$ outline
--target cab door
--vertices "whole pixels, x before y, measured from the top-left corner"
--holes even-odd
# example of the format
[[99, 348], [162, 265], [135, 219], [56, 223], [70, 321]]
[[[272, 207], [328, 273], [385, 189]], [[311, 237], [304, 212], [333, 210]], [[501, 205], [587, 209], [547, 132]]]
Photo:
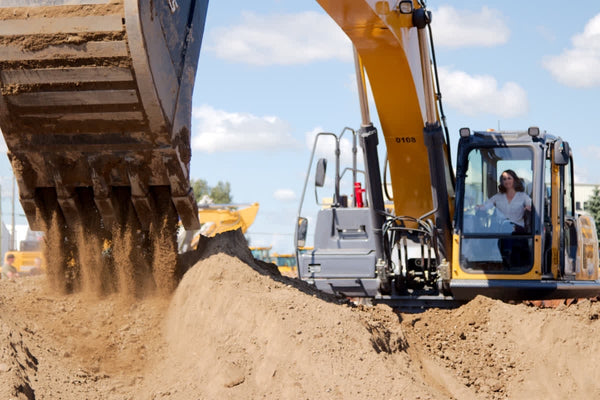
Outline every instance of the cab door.
[[565, 216], [566, 212], [565, 207], [566, 202], [565, 195], [565, 170], [570, 163], [569, 148], [568, 144], [559, 139], [553, 143], [551, 150], [551, 214], [552, 236], [552, 247], [551, 270], [552, 274], [555, 279], [563, 279], [568, 271], [565, 270], [567, 259], [565, 252], [566, 248], [565, 224]]
[[555, 279], [573, 280], [578, 279], [589, 279], [581, 272], [588, 269], [586, 259], [582, 254], [588, 252], [589, 241], [581, 234], [588, 235], [586, 227], [589, 223], [587, 216], [578, 217], [575, 213], [574, 190], [574, 175], [572, 155], [569, 144], [559, 139], [554, 144], [551, 151], [551, 204], [552, 248], [551, 271]]

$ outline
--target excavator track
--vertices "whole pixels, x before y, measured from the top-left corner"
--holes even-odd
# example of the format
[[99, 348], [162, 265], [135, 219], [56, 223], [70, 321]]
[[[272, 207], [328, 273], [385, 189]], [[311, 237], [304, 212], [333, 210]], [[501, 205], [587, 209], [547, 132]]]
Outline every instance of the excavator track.
[[31, 228], [48, 232], [57, 216], [64, 226], [59, 229], [67, 242], [69, 234], [84, 228], [91, 232], [90, 226], [100, 227], [102, 237], [110, 241], [111, 233], [130, 225], [133, 211], [135, 230], [148, 237], [159, 231], [158, 226], [167, 219], [176, 225], [178, 218], [187, 230], [199, 229], [198, 210], [189, 182], [191, 108], [193, 87], [209, 0], [0, 0], [0, 125], [19, 189], [19, 198]]

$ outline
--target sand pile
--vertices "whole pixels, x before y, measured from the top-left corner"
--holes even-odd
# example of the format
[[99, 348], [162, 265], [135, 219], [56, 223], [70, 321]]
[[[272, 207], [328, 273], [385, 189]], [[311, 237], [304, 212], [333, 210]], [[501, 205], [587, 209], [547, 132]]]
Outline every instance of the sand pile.
[[388, 306], [356, 307], [318, 293], [301, 282], [278, 275], [275, 270], [253, 260], [242, 234], [234, 232], [205, 241], [201, 249], [181, 257], [183, 277], [171, 299], [161, 296], [132, 299], [114, 293], [101, 298], [85, 291], [65, 296], [46, 291], [42, 277], [25, 278], [16, 284], [0, 280], [0, 398], [35, 399], [227, 399], [357, 399], [374, 398], [431, 399], [466, 399], [597, 398], [600, 394], [600, 378], [593, 355], [599, 351], [596, 336], [600, 303], [588, 301], [556, 309], [543, 309], [522, 305], [512, 305], [480, 297], [455, 310], [432, 310], [419, 314], [395, 314]]
[[[397, 316], [387, 307], [367, 309], [349, 307], [308, 295], [283, 281], [276, 281], [250, 268], [240, 260], [224, 254], [217, 254], [196, 264], [185, 276], [173, 298], [165, 320], [165, 339], [169, 346], [165, 359], [158, 368], [159, 373], [151, 381], [150, 392], [167, 391], [170, 399], [189, 399], [201, 393], [204, 398], [333, 398], [381, 398], [410, 385], [415, 395], [427, 393], [427, 389], [408, 372], [409, 359], [404, 350], [406, 343], [400, 329]], [[180, 380], [173, 380], [171, 374], [179, 376]]]
[[465, 389], [486, 399], [520, 399], [545, 398], [549, 399], [580, 398], [597, 398], [600, 394], [600, 373], [596, 367], [596, 355], [600, 348], [595, 333], [599, 327], [600, 302], [585, 300], [568, 307], [564, 306], [554, 309], [542, 309], [521, 304], [513, 305], [480, 296], [461, 308], [452, 311], [430, 310], [420, 315], [406, 316], [402, 326], [408, 337], [412, 357], [423, 361], [428, 379], [445, 388], [457, 398], [465, 398]]
[[[266, 396], [270, 398], [322, 398], [326, 397], [363, 398], [368, 393], [379, 397], [389, 392], [389, 385], [415, 385], [415, 392], [424, 391], [412, 379], [387, 369], [386, 363], [405, 366], [408, 361], [403, 349], [405, 344], [396, 315], [387, 307], [367, 309], [350, 307], [331, 297], [319, 294], [306, 284], [281, 276], [271, 264], [260, 263], [253, 259], [243, 236], [238, 232], [229, 232], [204, 241], [199, 251], [183, 256], [189, 261], [199, 260], [184, 276], [173, 297], [164, 321], [165, 353], [144, 390], [151, 399], [162, 393], [164, 398], [189, 399], [201, 394], [201, 398], [256, 398]], [[377, 377], [369, 385], [364, 380], [365, 370]]]

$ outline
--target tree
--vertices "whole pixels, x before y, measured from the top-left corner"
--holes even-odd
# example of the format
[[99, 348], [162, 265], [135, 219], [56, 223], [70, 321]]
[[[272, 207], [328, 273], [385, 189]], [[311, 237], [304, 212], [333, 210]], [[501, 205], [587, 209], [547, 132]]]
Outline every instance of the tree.
[[225, 182], [219, 181], [215, 187], [210, 187], [205, 179], [190, 179], [190, 185], [194, 192], [194, 196], [197, 203], [206, 195], [207, 195], [212, 199], [213, 203], [220, 204], [228, 204], [232, 202], [231, 189], [229, 182]]
[[596, 223], [596, 228], [599, 239], [600, 237], [600, 191], [598, 187], [595, 187], [593, 194], [589, 199], [585, 208], [586, 212], [587, 210], [593, 218]]
[[215, 187], [211, 188], [210, 192], [210, 196], [213, 200], [214, 203], [221, 204], [227, 204], [232, 202], [232, 197], [230, 193], [231, 190], [229, 182], [225, 182], [219, 181]]
[[205, 195], [209, 195], [210, 189], [206, 180], [200, 179], [191, 179], [190, 181], [190, 185], [193, 190], [194, 194], [194, 196], [197, 202]]

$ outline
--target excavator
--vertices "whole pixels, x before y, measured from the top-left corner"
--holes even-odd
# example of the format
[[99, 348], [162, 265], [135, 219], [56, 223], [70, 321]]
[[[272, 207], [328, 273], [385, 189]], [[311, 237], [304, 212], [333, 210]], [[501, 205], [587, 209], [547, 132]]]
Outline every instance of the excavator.
[[[297, 250], [307, 245], [309, 219], [303, 211], [311, 170], [315, 169], [315, 201], [321, 205], [315, 221], [313, 251], [297, 253], [299, 278], [326, 292], [351, 298], [362, 298], [417, 307], [442, 307], [482, 295], [505, 300], [533, 300], [563, 298], [594, 297], [600, 295], [598, 240], [593, 218], [575, 213], [573, 156], [568, 142], [535, 126], [519, 131], [473, 131], [469, 128], [460, 128], [455, 171], [452, 166], [449, 135], [443, 110], [432, 33], [432, 16], [423, 1], [317, 0], [320, 5], [353, 42], [361, 115], [360, 129], [344, 128], [340, 134], [324, 132], [316, 136], [299, 207], [295, 235]], [[522, 208], [523, 222], [518, 226], [496, 206], [484, 206], [500, 189], [502, 172], [512, 170], [524, 195], [531, 200], [531, 206]], [[378, 133], [370, 118], [365, 74], [369, 81], [381, 125], [386, 155], [380, 157]], [[353, 163], [345, 168], [341, 165], [340, 148], [345, 135], [352, 135]], [[326, 138], [335, 140], [335, 155], [315, 161], [316, 145]], [[319, 203], [319, 191], [333, 190], [333, 201], [330, 206]], [[362, 149], [364, 168], [358, 169], [357, 141]], [[333, 178], [327, 179], [327, 161], [334, 158]]]
[[238, 230], [245, 234], [252, 224], [253, 224], [259, 209], [259, 203], [255, 202], [250, 204], [213, 204], [212, 201], [207, 204], [199, 203], [199, 218], [201, 225], [201, 229], [196, 231], [192, 230], [179, 229], [178, 236], [178, 251], [181, 253], [197, 249], [199, 243], [202, 237], [213, 237], [224, 232]]
[[[192, 94], [208, 4], [206, 0], [0, 0], [0, 124], [19, 191], [19, 199], [31, 229], [44, 231], [53, 250], [47, 262], [59, 265], [82, 263], [77, 244], [96, 243], [100, 253], [105, 242], [121, 245], [128, 230], [135, 238], [132, 252], [146, 247], [146, 260], [151, 261], [152, 248], [158, 249], [166, 241], [176, 253], [176, 230], [179, 222], [188, 230], [199, 230], [198, 210], [189, 181], [191, 106]], [[116, 234], [120, 240], [111, 240]]]

